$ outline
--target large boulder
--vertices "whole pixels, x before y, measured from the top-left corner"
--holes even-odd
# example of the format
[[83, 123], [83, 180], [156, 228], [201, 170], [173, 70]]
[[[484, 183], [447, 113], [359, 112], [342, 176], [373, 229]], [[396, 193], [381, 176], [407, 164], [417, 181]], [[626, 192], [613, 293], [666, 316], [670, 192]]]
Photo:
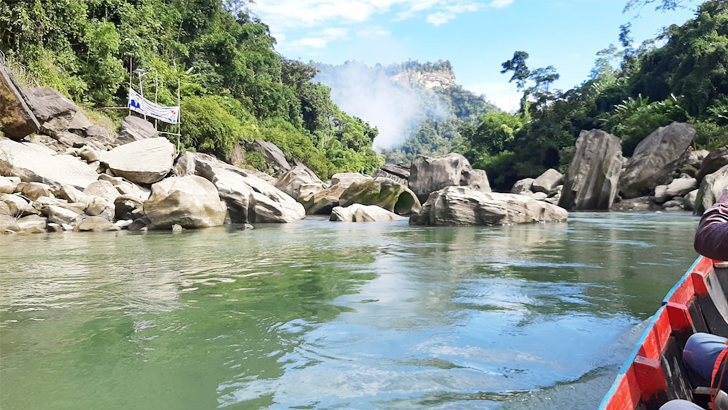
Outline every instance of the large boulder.
[[638, 144], [631, 158], [627, 161], [625, 169], [619, 180], [619, 188], [623, 198], [633, 198], [649, 194], [659, 185], [665, 184], [676, 167], [678, 161], [689, 148], [696, 133], [694, 128], [688, 124], [674, 122], [668, 126], [659, 128]]
[[16, 187], [15, 191], [21, 193], [27, 198], [32, 201], [36, 201], [39, 197], [54, 197], [52, 192], [51, 187], [46, 184], [35, 182], [21, 182]]
[[175, 146], [165, 138], [151, 138], [137, 141], [117, 147], [110, 151], [103, 153], [102, 160], [116, 176], [121, 176], [135, 183], [144, 184], [152, 184], [161, 180], [171, 171], [174, 162]]
[[381, 177], [388, 178], [398, 183], [403, 185], [407, 185], [410, 177], [410, 164], [386, 164], [378, 170], [374, 172], [373, 177]]
[[347, 207], [340, 206], [333, 208], [330, 218], [330, 221], [341, 222], [390, 222], [404, 219], [404, 218], [394, 213], [375, 205], [368, 205], [354, 204]]
[[528, 192], [532, 192], [532, 187], [535, 179], [531, 178], [526, 178], [520, 180], [515, 183], [511, 190], [511, 193], [516, 194], [522, 194]]
[[299, 198], [311, 195], [321, 191], [327, 187], [325, 183], [320, 180], [316, 174], [307, 167], [298, 165], [286, 172], [277, 179], [275, 183], [275, 187], [289, 195], [295, 200], [298, 200]]
[[27, 103], [24, 95], [11, 70], [0, 64], [0, 119], [2, 122], [2, 132], [9, 138], [17, 140], [21, 139], [33, 133], [38, 132], [40, 125], [33, 112]]
[[565, 221], [568, 217], [568, 212], [562, 208], [545, 202], [538, 201], [529, 197], [513, 194], [487, 193], [467, 187], [448, 187], [439, 191], [433, 192], [425, 203], [420, 214], [410, 217], [410, 224], [435, 226], [442, 225], [498, 225], [553, 221]]
[[30, 107], [41, 124], [54, 118], [60, 117], [70, 119], [77, 113], [78, 107], [70, 100], [59, 92], [52, 88], [47, 87], [41, 88], [32, 88], [23, 90], [27, 98]]
[[363, 179], [350, 185], [341, 195], [339, 199], [339, 203], [341, 207], [348, 207], [353, 204], [370, 205], [375, 205], [388, 211], [401, 215], [408, 215], [419, 212], [421, 208], [421, 204], [416, 195], [408, 188], [388, 178], [379, 177], [372, 179]]
[[[103, 180], [99, 180], [92, 183], [83, 191], [83, 195], [87, 197], [94, 196], [102, 198], [113, 203], [117, 197], [121, 195], [111, 182]], [[83, 197], [82, 199], [78, 202], [83, 202]]]
[[110, 221], [104, 218], [97, 216], [90, 216], [92, 217], [85, 218], [74, 227], [74, 232], [97, 232], [114, 231], [118, 231], [120, 228], [115, 225]]
[[286, 159], [285, 155], [278, 146], [270, 142], [257, 139], [252, 143], [248, 145], [248, 151], [255, 151], [262, 152], [266, 161], [276, 172], [283, 171], [287, 171], [291, 169], [291, 166]]
[[25, 216], [35, 214], [39, 212], [34, 208], [24, 199], [17, 195], [0, 194], [0, 203], [4, 203], [7, 208], [9, 215], [17, 217]]
[[689, 211], [694, 211], [697, 200], [697, 196], [700, 190], [696, 189], [686, 194], [683, 198], [683, 204], [684, 210]]
[[694, 178], [687, 177], [689, 178], [680, 178], [674, 179], [671, 183], [667, 185], [666, 194], [667, 198], [681, 197], [694, 190], [699, 187], [698, 181]]
[[728, 186], [728, 164], [715, 172], [705, 177], [701, 184], [695, 201], [694, 212], [697, 215], [701, 215], [709, 208], [717, 202], [721, 197], [724, 191]]
[[534, 192], [541, 192], [549, 194], [555, 191], [557, 186], [562, 185], [564, 176], [558, 171], [553, 169], [549, 169], [533, 181], [531, 190]]
[[346, 172], [344, 173], [335, 174], [332, 178], [328, 188], [314, 194], [310, 194], [299, 198], [299, 202], [305, 207], [306, 213], [310, 215], [315, 214], [330, 214], [333, 208], [339, 205], [339, 201], [341, 196], [353, 183], [371, 179], [371, 177], [366, 176], [356, 173], [350, 173]]
[[409, 187], [422, 202], [428, 199], [430, 193], [437, 191], [449, 186], [468, 186], [482, 192], [491, 192], [487, 174], [482, 170], [474, 170], [466, 158], [459, 154], [452, 153], [444, 157], [437, 158], [418, 156], [413, 159], [410, 169]]
[[185, 228], [203, 228], [223, 225], [227, 212], [227, 208], [224, 202], [220, 200], [216, 187], [210, 181], [195, 175], [176, 178], [169, 178], [153, 184], [151, 197], [143, 203], [143, 209], [146, 216], [151, 222], [153, 228], [160, 229], [170, 229], [173, 225], [178, 224]]
[[576, 144], [574, 155], [564, 179], [564, 184], [558, 206], [571, 210], [606, 210], [611, 207], [617, 194], [618, 182], [622, 168], [623, 160], [620, 139], [601, 130], [581, 131]]
[[725, 166], [728, 165], [728, 145], [727, 145], [720, 148], [709, 153], [703, 160], [698, 173], [697, 179], [701, 181], [704, 177], [713, 173]]
[[51, 185], [67, 184], [77, 188], [83, 189], [98, 178], [98, 174], [85, 163], [69, 155], [58, 155], [53, 151], [40, 144], [13, 141], [5, 138], [0, 138], [0, 151], [5, 153], [8, 161], [14, 168], [13, 173], [26, 182], [41, 182]]
[[145, 139], [159, 138], [158, 132], [154, 127], [154, 125], [150, 122], [138, 117], [129, 115], [123, 120], [117, 137], [116, 142], [120, 144], [126, 144]]

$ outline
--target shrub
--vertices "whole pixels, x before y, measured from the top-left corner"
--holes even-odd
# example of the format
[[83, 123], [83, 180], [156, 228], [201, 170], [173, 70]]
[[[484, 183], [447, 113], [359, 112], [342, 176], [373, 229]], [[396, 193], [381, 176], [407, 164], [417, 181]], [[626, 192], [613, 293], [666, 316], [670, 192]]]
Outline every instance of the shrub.
[[225, 157], [231, 152], [235, 143], [254, 139], [258, 131], [257, 126], [251, 122], [245, 123], [222, 108], [214, 97], [189, 97], [182, 101], [181, 116], [181, 142], [187, 147], [192, 147], [199, 151]]

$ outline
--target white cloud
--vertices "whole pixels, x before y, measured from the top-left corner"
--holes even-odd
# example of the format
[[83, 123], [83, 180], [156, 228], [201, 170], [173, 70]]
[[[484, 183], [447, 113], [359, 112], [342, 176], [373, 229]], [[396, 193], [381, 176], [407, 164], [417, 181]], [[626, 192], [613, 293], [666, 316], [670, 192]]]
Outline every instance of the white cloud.
[[369, 27], [361, 30], [357, 32], [357, 37], [370, 38], [386, 37], [391, 35], [391, 32], [382, 28], [382, 27], [377, 26], [375, 27]]
[[349, 28], [328, 28], [317, 32], [310, 33], [310, 37], [306, 37], [286, 43], [286, 48], [295, 50], [306, 49], [323, 49], [332, 41], [348, 39]]
[[426, 21], [431, 24], [435, 26], [439, 26], [446, 23], [452, 19], [454, 19], [456, 16], [452, 13], [437, 12], [432, 14], [428, 15]]
[[464, 85], [464, 88], [478, 94], [484, 94], [488, 100], [495, 104], [502, 109], [509, 112], [514, 112], [519, 109], [521, 96], [514, 83], [502, 82], [489, 82]]
[[498, 8], [503, 8], [511, 5], [515, 0], [493, 0], [490, 4], [491, 7]]

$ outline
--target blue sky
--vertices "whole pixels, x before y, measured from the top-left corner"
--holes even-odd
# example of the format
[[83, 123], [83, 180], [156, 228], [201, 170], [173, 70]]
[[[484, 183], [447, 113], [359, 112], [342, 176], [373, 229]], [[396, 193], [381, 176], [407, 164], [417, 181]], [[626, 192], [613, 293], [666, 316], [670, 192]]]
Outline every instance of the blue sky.
[[530, 53], [529, 68], [554, 65], [561, 76], [556, 88], [567, 89], [584, 81], [593, 66], [596, 52], [616, 42], [620, 25], [631, 21], [636, 42], [655, 37], [663, 26], [683, 23], [694, 15], [692, 9], [661, 13], [649, 8], [627, 14], [621, 13], [627, 0], [312, 0], [257, 0], [251, 7], [270, 27], [273, 34], [278, 40], [277, 50], [286, 57], [335, 64], [350, 60], [361, 60], [368, 64], [400, 62], [411, 59], [423, 62], [444, 59], [452, 61], [459, 84], [475, 92], [483, 94], [504, 109], [513, 109], [518, 105], [519, 97], [513, 84], [508, 84], [508, 76], [500, 74], [501, 63], [511, 57], [516, 49]]

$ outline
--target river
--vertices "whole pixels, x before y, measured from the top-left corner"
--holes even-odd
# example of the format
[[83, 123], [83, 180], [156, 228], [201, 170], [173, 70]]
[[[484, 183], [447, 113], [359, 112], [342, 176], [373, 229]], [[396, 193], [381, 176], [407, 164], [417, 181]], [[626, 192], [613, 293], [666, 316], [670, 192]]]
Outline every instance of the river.
[[410, 227], [406, 222], [359, 224], [335, 223], [318, 218], [282, 225], [258, 225], [254, 231], [225, 228], [169, 233], [70, 233], [0, 238], [0, 407], [4, 409], [196, 409], [596, 409], [661, 299], [697, 257], [691, 246], [698, 219], [682, 214], [572, 213], [569, 223], [470, 228]]

